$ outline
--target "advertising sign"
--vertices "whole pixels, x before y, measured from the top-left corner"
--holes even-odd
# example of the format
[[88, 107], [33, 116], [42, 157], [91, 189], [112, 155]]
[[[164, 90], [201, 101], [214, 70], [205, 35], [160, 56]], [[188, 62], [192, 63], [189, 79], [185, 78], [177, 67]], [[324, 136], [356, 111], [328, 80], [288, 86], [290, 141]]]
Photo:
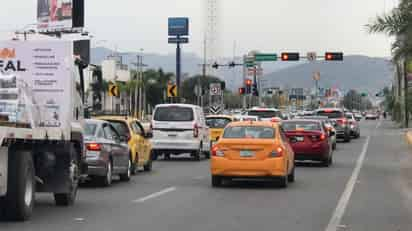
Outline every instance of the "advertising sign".
[[0, 123], [3, 127], [8, 124], [16, 124], [23, 127], [32, 128], [39, 127], [52, 128], [67, 127], [68, 120], [67, 116], [71, 114], [66, 100], [70, 97], [71, 76], [72, 54], [72, 46], [71, 42], [54, 41], [30, 42], [6, 41], [0, 43]]
[[38, 29], [42, 31], [58, 31], [65, 30], [73, 28], [79, 28], [84, 26], [84, 0], [37, 0], [38, 3], [37, 8], [37, 15]]
[[177, 17], [175, 18], [169, 18], [168, 21], [168, 35], [171, 36], [185, 36], [189, 35], [189, 19], [185, 17]]

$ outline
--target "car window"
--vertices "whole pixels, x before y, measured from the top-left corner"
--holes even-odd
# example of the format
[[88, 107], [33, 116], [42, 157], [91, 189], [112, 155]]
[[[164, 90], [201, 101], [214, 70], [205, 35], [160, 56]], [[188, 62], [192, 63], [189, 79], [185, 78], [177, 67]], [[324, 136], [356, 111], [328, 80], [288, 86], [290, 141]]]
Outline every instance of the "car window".
[[275, 134], [275, 129], [271, 127], [255, 126], [235, 126], [231, 127], [227, 127], [224, 132], [223, 137], [224, 138], [230, 138], [234, 139], [238, 138], [242, 138], [263, 139], [270, 139], [274, 138]]
[[115, 140], [119, 138], [119, 136], [115, 129], [109, 124], [106, 124], [103, 128], [104, 134], [106, 139], [113, 140]]
[[97, 127], [98, 127], [96, 123], [90, 123], [86, 122], [84, 129], [84, 132], [86, 136], [94, 136], [96, 133]]
[[247, 113], [247, 114], [251, 116], [258, 116], [260, 118], [268, 118], [277, 117], [281, 117], [282, 115], [280, 111], [268, 110], [252, 110]]
[[130, 132], [127, 124], [125, 123], [127, 122], [119, 121], [114, 121], [108, 120], [110, 123], [114, 128], [117, 132], [119, 134], [123, 136], [129, 137], [130, 136]]
[[225, 128], [231, 121], [232, 120], [228, 118], [214, 117], [210, 117], [206, 118], [206, 123], [208, 127], [213, 128]]
[[96, 134], [96, 137], [100, 138], [104, 138], [104, 133], [102, 128], [99, 128]]
[[321, 125], [322, 124], [318, 122], [306, 121], [286, 121], [288, 122], [283, 122], [282, 126], [285, 131], [294, 131], [298, 130], [311, 131], [320, 131], [322, 130]]
[[193, 121], [194, 119], [194, 114], [193, 109], [188, 107], [171, 106], [169, 107], [159, 107], [155, 110], [154, 119], [156, 121], [163, 121], [180, 122]]
[[143, 130], [138, 126], [137, 121], [136, 123], [135, 121], [131, 123], [131, 127], [134, 133], [139, 135], [143, 135]]

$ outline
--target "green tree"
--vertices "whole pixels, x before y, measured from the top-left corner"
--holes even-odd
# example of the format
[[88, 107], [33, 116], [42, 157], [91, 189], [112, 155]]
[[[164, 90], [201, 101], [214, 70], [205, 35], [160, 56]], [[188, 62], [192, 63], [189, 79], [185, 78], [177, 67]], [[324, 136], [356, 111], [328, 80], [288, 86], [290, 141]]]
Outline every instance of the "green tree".
[[[181, 95], [186, 101], [186, 103], [190, 103], [195, 104], [196, 102], [196, 97], [194, 89], [195, 89], [198, 84], [199, 80], [203, 89], [202, 89], [204, 93], [207, 93], [209, 89], [209, 85], [212, 83], [224, 83], [223, 81], [216, 77], [210, 76], [206, 76], [204, 77], [200, 75], [196, 75], [183, 81], [181, 88]], [[203, 94], [206, 95], [208, 94]]]

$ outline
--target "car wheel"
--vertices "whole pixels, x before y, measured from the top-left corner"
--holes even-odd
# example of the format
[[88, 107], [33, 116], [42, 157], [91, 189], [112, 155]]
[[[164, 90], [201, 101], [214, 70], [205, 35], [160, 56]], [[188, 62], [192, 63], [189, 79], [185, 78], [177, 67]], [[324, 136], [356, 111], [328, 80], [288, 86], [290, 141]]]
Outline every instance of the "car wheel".
[[146, 172], [150, 172], [152, 169], [152, 156], [154, 155], [153, 152], [153, 150], [149, 156], [149, 158], [146, 164], [145, 166], [144, 164], [144, 171]]
[[193, 153], [194, 160], [196, 161], [200, 161], [201, 160], [201, 156], [202, 150], [201, 152], [201, 147], [199, 147], [199, 149]]
[[123, 181], [130, 181], [131, 175], [132, 164], [130, 159], [129, 157], [128, 163], [127, 170], [125, 173], [118, 175], [120, 176], [120, 180]]
[[291, 182], [295, 182], [295, 167], [293, 167], [292, 171], [288, 176], [288, 181]]
[[344, 141], [345, 143], [349, 143], [351, 141], [351, 137], [349, 132], [348, 134], [345, 135]]
[[158, 158], [159, 153], [155, 151], [152, 151], [152, 161], [156, 161]]
[[[131, 173], [132, 175], [136, 175], [138, 168], [138, 153], [137, 155], [136, 153], [135, 158], [136, 161], [132, 163], [131, 168]], [[130, 156], [130, 160], [132, 160], [132, 156]]]
[[331, 165], [332, 161], [332, 156], [330, 153], [329, 157], [328, 157], [324, 159], [323, 159], [321, 163], [323, 167], [329, 167]]
[[218, 187], [222, 186], [222, 177], [218, 176], [213, 176], [212, 174], [211, 181], [212, 187]]
[[106, 175], [98, 178], [100, 182], [100, 185], [106, 187], [110, 186], [112, 182], [112, 173], [113, 175], [112, 168], [112, 163], [110, 159], [106, 165]]
[[289, 179], [288, 181], [288, 176], [283, 176], [279, 178], [280, 182], [279, 180], [279, 186], [282, 188], [286, 188], [288, 187]]
[[336, 150], [337, 146], [336, 142], [335, 141], [332, 145], [332, 149], [335, 150]]

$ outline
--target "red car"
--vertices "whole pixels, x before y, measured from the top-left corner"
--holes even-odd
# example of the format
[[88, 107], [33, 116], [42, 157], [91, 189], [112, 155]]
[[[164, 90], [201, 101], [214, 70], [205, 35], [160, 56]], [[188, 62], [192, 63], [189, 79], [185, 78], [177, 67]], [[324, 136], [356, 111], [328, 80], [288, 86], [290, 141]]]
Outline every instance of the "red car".
[[281, 124], [284, 131], [290, 142], [292, 148], [295, 153], [295, 160], [305, 160], [320, 161], [322, 165], [327, 167], [332, 164], [332, 148], [331, 143], [330, 136], [325, 127], [322, 121], [310, 120], [293, 120], [289, 121], [285, 121]]

